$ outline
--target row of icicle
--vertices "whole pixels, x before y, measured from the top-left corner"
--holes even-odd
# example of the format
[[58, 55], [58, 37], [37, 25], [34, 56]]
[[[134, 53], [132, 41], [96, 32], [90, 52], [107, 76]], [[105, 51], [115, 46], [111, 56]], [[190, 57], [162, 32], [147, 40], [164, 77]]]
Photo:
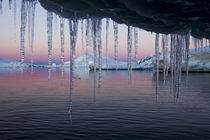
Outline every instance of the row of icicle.
[[[185, 70], [188, 71], [189, 52], [190, 40], [190, 34], [182, 35], [177, 35], [173, 34], [169, 36], [162, 34], [162, 43], [163, 67], [163, 71], [164, 79], [167, 77], [169, 69], [170, 68], [171, 73], [176, 74], [175, 70], [180, 69], [176, 67], [180, 63], [185, 62]], [[81, 20], [81, 36], [82, 48], [83, 56], [83, 60], [86, 60], [86, 65], [88, 69], [89, 63], [89, 56], [90, 48], [93, 48], [94, 60], [94, 70], [96, 70], [97, 54], [98, 56], [98, 68], [100, 72], [102, 68], [102, 59], [101, 61], [102, 53], [102, 41], [101, 37], [102, 27], [102, 20], [97, 18], [89, 18]], [[30, 63], [33, 68], [33, 59], [34, 37], [35, 11], [37, 0], [32, 1], [22, 0], [21, 7], [21, 16], [20, 39], [20, 58], [21, 66], [25, 65], [24, 64], [25, 50], [24, 52], [25, 44], [25, 40], [26, 24], [28, 24], [28, 36], [30, 55]], [[128, 26], [127, 44], [128, 58], [128, 70], [132, 70], [132, 47], [133, 45], [135, 50], [134, 60], [138, 63], [138, 28]], [[52, 42], [53, 30], [53, 13], [47, 11], [47, 23], [48, 45], [48, 62], [49, 68], [51, 68], [52, 62], [52, 50], [53, 46]], [[60, 25], [61, 59], [61, 67], [64, 67], [64, 53], [65, 31], [64, 27], [65, 19], [60, 16]], [[114, 41], [114, 58], [117, 71], [118, 67], [118, 24], [113, 21]], [[193, 42], [196, 52], [200, 52], [204, 51], [202, 46], [206, 46], [209, 44], [209, 40], [205, 39], [199, 39], [192, 37]], [[108, 68], [108, 64], [109, 28], [110, 20], [111, 19], [107, 18], [105, 28], [106, 26], [106, 38], [105, 42], [106, 52], [106, 68]], [[68, 27], [70, 28], [70, 35], [71, 49], [74, 53], [70, 54], [74, 56], [76, 45], [76, 37], [71, 35], [76, 35], [78, 33], [72, 33], [73, 27]], [[156, 66], [158, 66], [159, 60], [159, 48], [157, 47], [159, 44], [159, 34], [156, 34], [155, 48], [156, 56]], [[13, 2], [14, 14], [14, 22], [16, 25], [16, 0], [9, 0], [9, 4], [10, 10]], [[77, 28], [78, 28], [79, 20], [75, 19], [76, 20], [69, 20], [69, 25], [77, 26], [73, 28]], [[0, 0], [0, 12], [2, 12], [2, 0]], [[180, 53], [176, 54], [178, 48], [180, 49]], [[57, 22], [57, 15], [55, 18], [55, 25]], [[159, 66], [156, 70], [158, 72], [159, 70]], [[75, 29], [77, 30], [73, 32], [77, 32], [78, 29]], [[83, 42], [85, 37], [85, 43]], [[170, 45], [168, 44], [170, 39]], [[170, 62], [167, 61], [170, 60]]]

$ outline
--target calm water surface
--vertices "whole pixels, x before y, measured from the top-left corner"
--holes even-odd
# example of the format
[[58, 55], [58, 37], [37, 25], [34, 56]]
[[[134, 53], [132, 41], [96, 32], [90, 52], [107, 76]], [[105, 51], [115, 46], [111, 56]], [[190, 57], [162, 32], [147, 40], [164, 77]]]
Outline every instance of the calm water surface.
[[98, 79], [98, 74], [89, 73], [77, 74], [80, 73], [77, 69], [71, 85], [70, 80], [70, 75], [68, 70], [62, 75], [60, 70], [53, 70], [50, 77], [47, 69], [42, 69], [26, 70], [22, 73], [18, 70], [11, 70], [0, 69], [0, 139], [13, 139], [17, 138], [26, 139], [116, 139], [191, 139], [199, 140], [202, 139], [210, 139], [210, 74], [193, 73], [189, 75], [188, 79], [183, 75], [179, 95], [172, 92], [169, 78], [164, 82], [160, 75], [159, 89], [156, 92], [156, 83], [152, 72], [141, 71], [133, 71], [130, 76], [127, 71], [103, 71], [101, 80]]

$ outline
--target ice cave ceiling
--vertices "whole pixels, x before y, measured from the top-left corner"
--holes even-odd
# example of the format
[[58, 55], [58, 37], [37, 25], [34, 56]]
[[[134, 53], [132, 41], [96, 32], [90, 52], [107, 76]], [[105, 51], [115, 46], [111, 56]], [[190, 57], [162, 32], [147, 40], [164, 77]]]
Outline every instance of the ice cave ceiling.
[[42, 6], [49, 11], [52, 11], [66, 18], [73, 18], [102, 17], [100, 18], [107, 17], [111, 18], [116, 22], [133, 26], [141, 28], [148, 31], [167, 34], [172, 33], [184, 33], [190, 30], [192, 36], [199, 38], [210, 38], [210, 23], [209, 25], [210, 17], [210, 4], [209, 0], [39, 0]]

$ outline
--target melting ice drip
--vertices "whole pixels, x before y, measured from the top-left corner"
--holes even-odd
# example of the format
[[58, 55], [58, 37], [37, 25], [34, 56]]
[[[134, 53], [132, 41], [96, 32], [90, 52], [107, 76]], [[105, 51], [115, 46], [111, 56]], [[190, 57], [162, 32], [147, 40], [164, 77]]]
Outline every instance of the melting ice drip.
[[134, 41], [135, 55], [135, 62], [138, 62], [138, 28], [134, 28]]
[[113, 21], [114, 35], [114, 56], [115, 60], [116, 70], [118, 69], [118, 61], [117, 63], [118, 59], [118, 23], [114, 21]]
[[108, 68], [108, 45], [109, 31], [109, 24], [110, 20], [108, 17], [106, 20], [106, 68]]
[[47, 28], [48, 42], [48, 68], [51, 69], [52, 65], [52, 41], [53, 27], [53, 13], [51, 12], [47, 12]]
[[64, 18], [60, 17], [60, 36], [61, 50], [61, 67], [63, 70], [64, 66], [64, 45], [65, 37], [64, 26], [65, 26], [64, 22]]
[[22, 1], [21, 8], [21, 21], [20, 36], [21, 40], [20, 43], [20, 58], [21, 56], [20, 64], [22, 68], [24, 64], [24, 55], [25, 51], [24, 53], [25, 41], [25, 33], [26, 25], [27, 17], [26, 6], [26, 2], [24, 1]]

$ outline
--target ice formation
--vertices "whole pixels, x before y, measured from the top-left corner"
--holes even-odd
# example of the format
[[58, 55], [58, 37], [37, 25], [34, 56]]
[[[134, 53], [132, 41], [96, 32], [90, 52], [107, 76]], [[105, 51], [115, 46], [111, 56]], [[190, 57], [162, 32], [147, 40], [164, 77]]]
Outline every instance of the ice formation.
[[[83, 20], [81, 20], [81, 42], [82, 42], [82, 54], [84, 54], [84, 23]], [[84, 57], [83, 57], [83, 61], [84, 61]], [[83, 55], [84, 56], [84, 55]]]
[[88, 70], [89, 66], [89, 49], [91, 41], [90, 36], [91, 38], [90, 31], [91, 33], [90, 27], [90, 23], [89, 19], [84, 20], [87, 21], [85, 23], [86, 27], [85, 25], [86, 29], [85, 35], [86, 39], [86, 56], [85, 54], [86, 58], [86, 67]]
[[73, 78], [74, 72], [74, 62], [76, 47], [77, 38], [78, 24], [78, 20], [74, 19], [75, 20], [70, 20], [69, 18], [69, 28], [70, 34], [69, 32], [70, 36], [70, 74], [71, 78]]
[[33, 67], [33, 56], [34, 40], [34, 34], [35, 18], [35, 13], [36, 5], [36, 1], [28, 1], [28, 37], [29, 43], [30, 55], [30, 59], [31, 67]]
[[118, 59], [118, 23], [114, 21], [113, 22], [114, 36], [114, 56], [115, 60], [116, 70], [118, 69], [118, 61], [117, 63]]
[[138, 28], [134, 28], [134, 41], [135, 55], [135, 61], [138, 62]]
[[110, 20], [108, 17], [106, 20], [106, 68], [108, 68], [108, 59], [107, 61], [108, 57], [108, 48], [109, 34], [109, 24]]
[[164, 65], [163, 70], [164, 80], [164, 82], [167, 75], [168, 71], [168, 63], [167, 59], [168, 61], [167, 57], [168, 58], [167, 54], [168, 56], [168, 36], [163, 34], [162, 37], [162, 47], [163, 61], [164, 61], [163, 64]]
[[9, 0], [9, 8], [11, 11], [12, 5], [12, 0]]
[[49, 70], [52, 66], [52, 42], [53, 28], [53, 13], [51, 12], [47, 12], [47, 28], [48, 42], [48, 64]]
[[60, 17], [60, 36], [61, 50], [61, 66], [63, 69], [64, 65], [64, 48], [65, 34], [64, 26], [65, 26], [64, 22], [64, 18]]
[[132, 60], [132, 52], [131, 54], [132, 50], [132, 37], [133, 27], [129, 26], [128, 27], [128, 32], [127, 41], [127, 45], [128, 59], [128, 69], [129, 71], [132, 70], [132, 62], [131, 64]]
[[0, 15], [2, 12], [2, 6], [3, 0], [0, 0]]
[[20, 59], [20, 64], [22, 67], [24, 63], [25, 53], [25, 48], [24, 50], [25, 46], [25, 34], [27, 18], [26, 6], [26, 2], [24, 1], [22, 1], [21, 8], [21, 21], [20, 36], [21, 39], [20, 44], [20, 54], [21, 60]]
[[160, 34], [156, 33], [155, 40], [155, 54], [156, 60], [155, 58], [156, 70], [156, 78], [157, 88], [159, 84], [158, 85], [159, 81], [159, 35]]

